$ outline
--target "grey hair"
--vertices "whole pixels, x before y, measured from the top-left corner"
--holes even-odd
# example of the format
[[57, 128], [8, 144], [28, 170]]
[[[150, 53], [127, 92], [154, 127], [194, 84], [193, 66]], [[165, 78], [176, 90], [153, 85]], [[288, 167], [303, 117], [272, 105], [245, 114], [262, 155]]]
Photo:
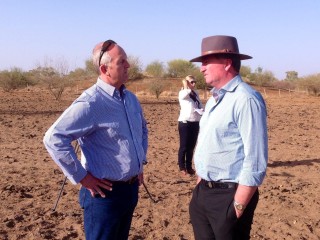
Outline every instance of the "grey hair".
[[[99, 60], [101, 49], [102, 48], [98, 48], [93, 50], [92, 59], [93, 64], [97, 72], [98, 74], [99, 72]], [[111, 58], [107, 51], [103, 53], [103, 55], [100, 62], [100, 66], [102, 64], [107, 65], [111, 62]]]

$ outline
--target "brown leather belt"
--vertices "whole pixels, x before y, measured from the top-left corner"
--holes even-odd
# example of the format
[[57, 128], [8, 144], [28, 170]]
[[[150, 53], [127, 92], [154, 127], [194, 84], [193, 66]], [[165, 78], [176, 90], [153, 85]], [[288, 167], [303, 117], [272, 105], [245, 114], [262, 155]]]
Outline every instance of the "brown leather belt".
[[129, 179], [125, 181], [112, 181], [113, 184], [131, 184], [135, 183], [138, 179], [138, 175], [134, 176]]

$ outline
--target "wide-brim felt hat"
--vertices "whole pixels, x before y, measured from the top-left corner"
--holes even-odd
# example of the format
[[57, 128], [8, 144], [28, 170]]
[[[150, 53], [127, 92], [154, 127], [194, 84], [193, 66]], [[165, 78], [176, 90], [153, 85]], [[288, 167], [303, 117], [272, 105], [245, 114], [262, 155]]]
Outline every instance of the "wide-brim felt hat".
[[226, 57], [231, 56], [239, 56], [240, 60], [245, 60], [253, 58], [249, 55], [241, 54], [239, 51], [237, 40], [235, 37], [229, 36], [218, 35], [216, 36], [210, 36], [202, 39], [201, 52], [201, 56], [191, 59], [190, 62], [202, 62], [205, 57], [213, 55], [221, 55]]

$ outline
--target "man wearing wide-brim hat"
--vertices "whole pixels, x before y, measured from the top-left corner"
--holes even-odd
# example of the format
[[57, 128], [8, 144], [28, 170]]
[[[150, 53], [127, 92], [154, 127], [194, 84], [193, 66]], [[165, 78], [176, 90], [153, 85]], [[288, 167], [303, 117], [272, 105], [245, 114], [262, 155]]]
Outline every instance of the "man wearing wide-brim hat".
[[196, 240], [201, 239], [218, 239], [222, 240], [235, 239], [249, 239], [255, 209], [259, 199], [258, 186], [262, 184], [266, 173], [268, 154], [267, 121], [266, 106], [261, 94], [244, 82], [239, 74], [242, 60], [251, 59], [250, 55], [240, 54], [236, 38], [229, 36], [210, 36], [202, 40], [201, 56], [194, 58], [190, 62], [202, 62], [201, 71], [204, 75], [206, 83], [212, 86], [212, 96], [208, 101], [205, 107], [205, 111], [200, 121], [200, 130], [197, 145], [194, 156], [195, 167], [198, 179], [190, 204], [190, 216]]

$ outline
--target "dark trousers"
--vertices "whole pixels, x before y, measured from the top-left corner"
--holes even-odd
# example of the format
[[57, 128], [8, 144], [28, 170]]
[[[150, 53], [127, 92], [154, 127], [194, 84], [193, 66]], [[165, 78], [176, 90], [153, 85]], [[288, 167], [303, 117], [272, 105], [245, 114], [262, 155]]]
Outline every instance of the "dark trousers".
[[132, 184], [118, 183], [113, 184], [113, 189], [110, 191], [105, 190], [106, 197], [103, 198], [99, 195], [95, 197], [92, 197], [86, 188], [82, 187], [79, 194], [79, 201], [81, 206], [84, 210], [84, 227], [86, 240], [127, 240], [128, 238], [133, 213], [138, 201], [138, 181]]
[[180, 139], [180, 145], [178, 155], [178, 161], [179, 169], [182, 170], [192, 169], [192, 161], [194, 149], [196, 144], [199, 131], [199, 122], [189, 122], [187, 121], [186, 123], [180, 122], [178, 123], [178, 127]]
[[197, 240], [241, 240], [250, 239], [250, 232], [254, 214], [259, 198], [259, 194], [258, 190], [256, 191], [241, 217], [237, 219], [233, 203], [236, 189], [227, 189], [209, 188], [201, 181], [195, 188], [193, 191], [193, 195], [190, 203], [189, 210], [195, 238]]

